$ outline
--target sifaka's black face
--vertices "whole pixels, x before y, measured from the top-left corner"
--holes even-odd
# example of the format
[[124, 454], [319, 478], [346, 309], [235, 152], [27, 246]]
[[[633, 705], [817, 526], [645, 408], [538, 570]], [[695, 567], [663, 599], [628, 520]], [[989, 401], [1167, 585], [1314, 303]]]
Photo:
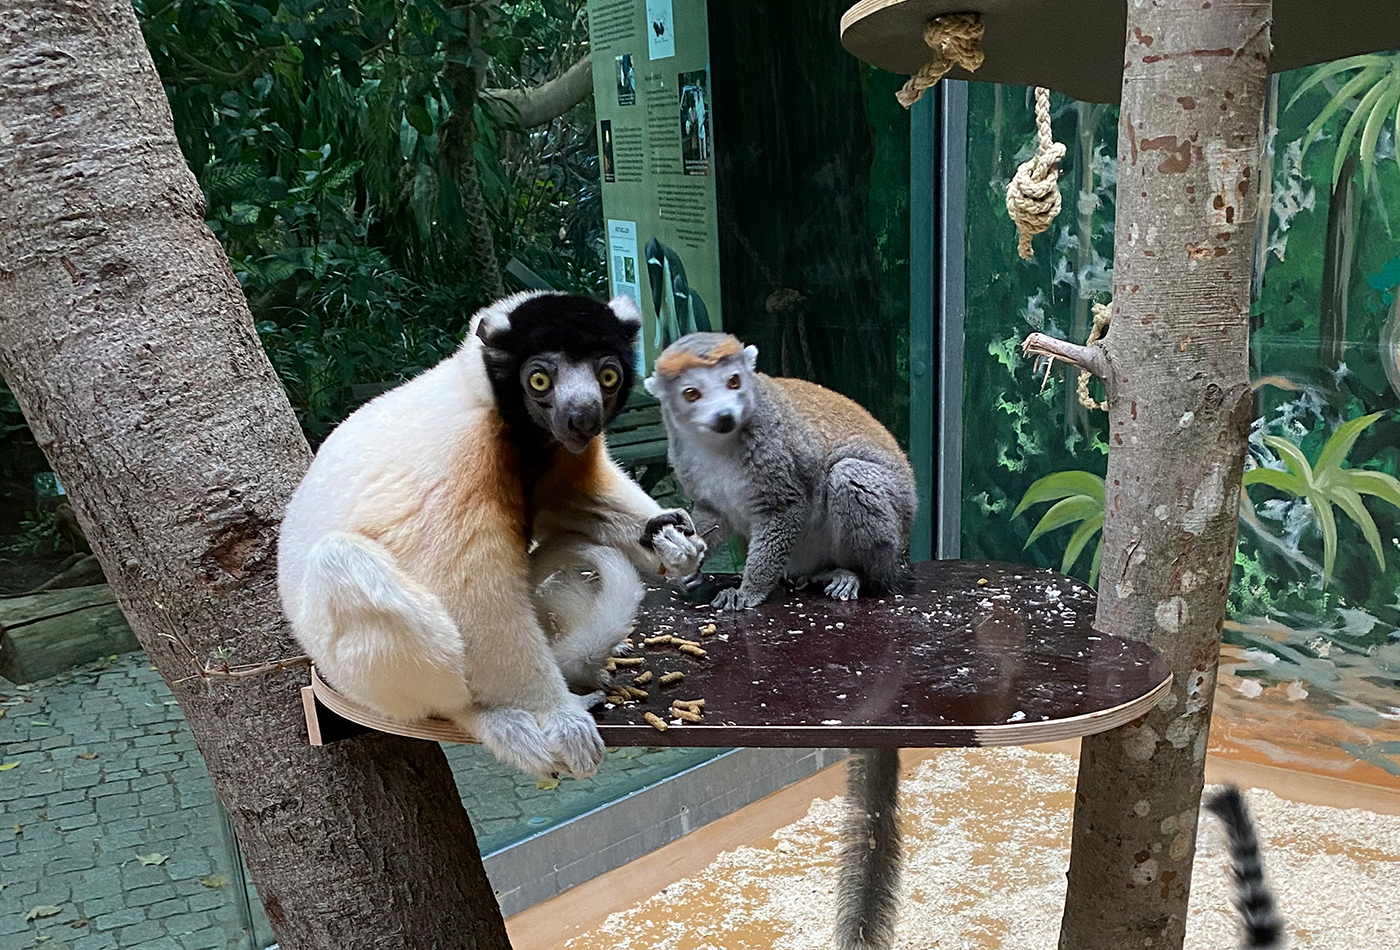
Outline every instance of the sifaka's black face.
[[577, 454], [613, 420], [625, 405], [634, 381], [635, 348], [640, 325], [639, 313], [625, 298], [608, 305], [584, 296], [544, 294], [526, 298], [507, 314], [483, 319], [477, 331], [485, 346], [484, 356], [499, 410], [510, 429], [511, 437], [522, 448], [545, 449], [556, 443]]

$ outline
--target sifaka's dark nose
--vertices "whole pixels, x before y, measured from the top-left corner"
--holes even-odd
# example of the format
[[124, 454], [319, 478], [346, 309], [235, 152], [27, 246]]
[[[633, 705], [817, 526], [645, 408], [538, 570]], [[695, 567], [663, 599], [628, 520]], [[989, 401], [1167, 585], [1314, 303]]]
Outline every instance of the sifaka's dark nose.
[[582, 439], [590, 439], [599, 434], [602, 428], [601, 412], [599, 408], [594, 406], [574, 408], [569, 414], [567, 424], [569, 431]]
[[712, 428], [718, 433], [725, 434], [733, 431], [736, 426], [736, 421], [733, 415], [727, 412], [717, 415], [712, 424]]

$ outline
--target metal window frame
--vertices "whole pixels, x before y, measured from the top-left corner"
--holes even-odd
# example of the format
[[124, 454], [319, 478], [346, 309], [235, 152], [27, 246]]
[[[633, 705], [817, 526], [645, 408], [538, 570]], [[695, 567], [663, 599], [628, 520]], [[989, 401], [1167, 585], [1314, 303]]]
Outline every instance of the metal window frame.
[[911, 540], [911, 556], [914, 561], [955, 558], [960, 554], [962, 486], [963, 392], [967, 170], [967, 85], [963, 81], [946, 80], [911, 109], [910, 220], [910, 453], [918, 487], [919, 507]]

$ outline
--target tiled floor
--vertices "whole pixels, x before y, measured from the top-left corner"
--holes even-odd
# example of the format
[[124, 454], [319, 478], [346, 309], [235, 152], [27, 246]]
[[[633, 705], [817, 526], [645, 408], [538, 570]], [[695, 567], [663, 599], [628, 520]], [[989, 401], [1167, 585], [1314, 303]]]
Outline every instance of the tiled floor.
[[[174, 699], [139, 651], [27, 686], [0, 681], [0, 915], [0, 948], [190, 950], [242, 948], [249, 922], [243, 915], [259, 913], [243, 901], [240, 873], [203, 763]], [[447, 753], [485, 854], [711, 758], [721, 750], [631, 748], [611, 750], [598, 777], [545, 788], [504, 768], [478, 747], [455, 745]], [[37, 907], [57, 910], [28, 919]]]

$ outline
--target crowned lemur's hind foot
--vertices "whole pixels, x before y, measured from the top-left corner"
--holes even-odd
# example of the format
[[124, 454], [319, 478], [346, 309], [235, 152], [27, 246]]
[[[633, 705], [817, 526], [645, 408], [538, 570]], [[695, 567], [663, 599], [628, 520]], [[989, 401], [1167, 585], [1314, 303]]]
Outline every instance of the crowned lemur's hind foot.
[[[700, 333], [683, 337], [660, 354], [645, 388], [659, 400], [668, 435], [670, 461], [683, 490], [694, 501], [696, 530], [717, 550], [728, 533], [747, 538], [748, 550], [741, 585], [719, 592], [712, 605], [720, 611], [759, 606], [785, 577], [818, 583], [831, 598], [850, 601], [869, 589], [890, 590], [900, 585], [917, 497], [912, 469], [893, 436], [861, 407], [843, 396], [802, 380], [773, 378], [756, 371], [757, 350], [726, 334]], [[837, 931], [839, 950], [887, 950], [893, 931], [901, 864], [897, 821], [898, 753], [884, 750], [855, 752], [849, 764], [850, 816], [845, 830]], [[683, 580], [682, 587], [695, 587], [698, 573]]]

